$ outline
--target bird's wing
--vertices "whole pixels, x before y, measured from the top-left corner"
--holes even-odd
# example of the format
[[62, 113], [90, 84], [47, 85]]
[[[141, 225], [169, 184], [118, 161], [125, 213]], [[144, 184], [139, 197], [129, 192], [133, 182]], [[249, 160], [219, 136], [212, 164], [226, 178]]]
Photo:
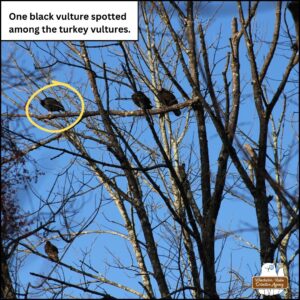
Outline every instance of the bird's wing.
[[56, 100], [55, 101], [53, 104], [55, 106], [63, 110], [65, 110], [64, 106], [62, 104]]

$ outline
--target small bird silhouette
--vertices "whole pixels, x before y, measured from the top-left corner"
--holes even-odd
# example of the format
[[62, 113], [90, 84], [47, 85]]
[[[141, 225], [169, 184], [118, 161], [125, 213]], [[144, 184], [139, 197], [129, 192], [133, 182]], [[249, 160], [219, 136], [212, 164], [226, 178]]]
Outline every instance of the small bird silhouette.
[[[159, 100], [161, 103], [162, 104], [166, 106], [171, 106], [177, 104], [178, 104], [178, 100], [176, 98], [173, 93], [163, 88], [159, 90], [157, 96]], [[177, 116], [181, 115], [181, 113], [179, 109], [175, 109], [174, 111], [173, 109], [174, 114]]]
[[50, 112], [61, 111], [65, 111], [65, 109], [63, 105], [58, 101], [55, 99], [50, 97], [46, 97], [44, 100], [40, 100], [40, 104], [46, 109]]
[[58, 251], [57, 247], [53, 245], [50, 241], [47, 241], [44, 248], [45, 250], [45, 252], [52, 261], [59, 262]]
[[150, 100], [143, 92], [139, 91], [138, 91], [133, 94], [132, 95], [131, 97], [134, 103], [139, 107], [143, 109], [151, 109], [152, 107], [151, 101]]

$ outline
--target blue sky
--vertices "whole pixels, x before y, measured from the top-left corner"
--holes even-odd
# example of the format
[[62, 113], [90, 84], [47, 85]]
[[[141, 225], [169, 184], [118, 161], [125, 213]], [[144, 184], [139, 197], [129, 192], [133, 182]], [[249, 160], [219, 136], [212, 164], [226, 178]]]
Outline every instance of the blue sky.
[[[101, 234], [91, 233], [81, 237], [70, 246], [59, 239], [52, 241], [60, 249], [60, 255], [66, 250], [63, 261], [75, 266], [82, 259], [83, 251], [88, 250], [92, 246], [91, 258], [93, 267], [110, 279], [140, 290], [139, 281], [126, 271], [123, 272], [133, 278], [119, 275], [123, 273], [113, 268], [107, 269], [104, 262], [113, 263], [117, 258], [121, 258], [123, 263], [130, 265], [131, 259], [128, 251], [130, 244], [119, 237], [108, 234]], [[91, 231], [100, 230], [104, 231], [113, 229], [126, 234], [123, 228], [116, 224], [123, 222], [114, 204], [109, 198], [108, 194], [100, 187], [97, 179], [91, 175], [80, 160], [75, 160], [68, 172], [71, 177], [75, 178], [72, 187], [76, 192], [81, 186], [81, 181], [88, 182], [88, 186], [84, 190], [96, 188], [79, 197], [67, 207], [79, 211], [75, 218], [70, 216], [73, 225], [84, 223], [96, 209], [101, 201], [100, 213], [87, 229]], [[54, 158], [59, 153], [45, 148], [34, 151], [31, 155], [45, 175], [41, 176], [31, 192], [20, 189], [18, 194], [21, 205], [25, 211], [32, 212], [39, 207], [38, 195], [42, 198], [46, 198], [50, 191], [58, 174], [63, 174], [73, 158], [67, 154]], [[253, 275], [260, 271], [259, 254], [255, 251], [247, 248], [233, 237], [228, 237], [218, 267], [217, 279], [222, 283], [218, 285], [220, 294], [228, 289], [226, 282], [229, 277], [230, 267], [242, 274], [249, 284]], [[252, 227], [257, 228], [254, 208], [228, 195], [222, 203], [216, 228], [223, 230], [236, 230]], [[214, 41], [220, 32], [221, 35], [219, 48], [225, 47], [218, 55], [223, 58], [228, 51], [228, 40], [231, 34], [231, 19], [235, 9], [235, 2], [223, 4], [214, 21], [208, 29], [207, 40], [207, 45]], [[239, 121], [240, 127], [256, 141], [258, 131], [258, 119], [253, 105], [252, 88], [250, 84], [245, 85], [242, 79], [242, 87], [244, 95], [248, 94], [241, 106]], [[85, 89], [87, 78], [85, 73], [78, 69], [63, 66], [53, 73], [52, 79], [64, 82], [71, 82], [88, 100], [93, 98], [90, 88]], [[28, 272], [48, 274], [55, 264], [34, 255], [28, 255], [19, 274], [19, 278], [22, 283], [37, 281]], [[271, 2], [261, 4], [256, 22], [256, 27], [260, 35], [269, 41], [273, 31], [274, 13], [275, 4]], [[221, 144], [211, 121], [208, 121], [208, 133], [212, 170], [215, 170], [217, 158]], [[33, 64], [29, 57], [14, 43], [8, 43], [2, 42], [2, 60], [16, 47], [18, 55], [18, 62], [26, 69], [33, 69]], [[284, 56], [284, 48], [281, 52], [283, 59], [278, 59], [271, 66], [270, 72], [272, 79], [268, 88], [274, 91], [281, 77], [287, 62]], [[30, 135], [38, 139], [49, 137], [50, 135], [35, 128], [25, 119], [12, 124], [11, 129], [21, 132], [26, 129]], [[109, 63], [109, 67], [116, 67], [120, 64], [119, 59], [104, 50], [90, 50], [91, 58], [102, 64], [102, 60]], [[51, 198], [54, 200], [63, 198], [63, 191], [71, 187], [64, 174], [57, 181]], [[250, 78], [249, 65], [245, 51], [244, 42], [241, 42], [241, 76], [246, 83]], [[8, 96], [17, 97], [19, 103], [24, 103], [35, 90], [26, 87], [15, 91], [7, 91]], [[146, 123], [139, 117], [136, 122], [139, 132], [145, 130], [141, 135], [140, 139], [150, 146], [154, 143], [149, 134]], [[83, 278], [79, 275], [59, 267], [55, 271], [61, 276], [65, 275], [69, 282], [77, 282]], [[288, 145], [294, 140], [295, 129], [287, 122], [283, 144]], [[135, 109], [134, 104], [128, 101], [111, 100], [111, 108]], [[256, 231], [246, 231], [239, 234], [246, 240], [254, 244], [259, 245], [258, 235]], [[105, 286], [106, 291], [117, 297], [132, 297], [132, 295], [121, 290]], [[32, 44], [35, 54], [46, 64], [52, 61], [43, 51]], [[185, 140], [187, 144], [197, 140], [195, 126], [191, 126]], [[91, 148], [96, 158], [104, 161], [108, 158], [104, 151]], [[62, 148], [71, 149], [66, 141], [62, 139], [54, 145]], [[60, 229], [65, 226], [57, 218], [51, 229]], [[83, 132], [86, 128], [85, 124], [80, 124], [74, 128], [74, 132]], [[221, 250], [222, 243], [220, 239], [216, 243], [216, 258]], [[131, 93], [130, 89], [122, 88], [122, 96], [130, 97]], [[114, 85], [111, 85], [111, 99], [117, 98]], [[261, 58], [268, 47], [256, 49]], [[221, 73], [225, 63], [220, 63], [216, 69], [216, 73]], [[170, 114], [171, 119], [177, 127], [182, 120], [176, 119]], [[153, 201], [161, 205], [161, 200], [146, 198], [147, 203]], [[2, 108], [6, 109], [7, 98], [3, 97]], [[87, 109], [93, 109], [93, 104], [86, 100]], [[83, 295], [72, 288], [72, 296]], [[44, 80], [37, 83], [39, 87], [48, 83]], [[208, 8], [207, 16], [214, 12], [214, 8]], [[64, 51], [66, 47], [58, 43], [58, 49]], [[43, 245], [39, 245], [35, 240], [38, 250], [43, 251]], [[47, 209], [44, 208], [42, 218], [46, 218]], [[157, 235], [158, 241], [164, 245], [164, 240]], [[287, 12], [287, 21], [291, 25], [291, 18]], [[275, 112], [280, 116], [280, 104]], [[47, 47], [46, 43], [41, 42], [38, 46]], [[91, 142], [87, 142], [88, 147], [96, 146]], [[222, 86], [217, 76], [216, 84]], [[165, 211], [161, 209], [160, 216], [165, 215]], [[293, 91], [292, 83], [287, 90]], [[196, 142], [193, 150], [198, 151]], [[99, 87], [104, 82], [99, 80]], [[292, 106], [290, 113], [296, 109]], [[230, 167], [229, 171], [233, 172], [234, 168]], [[38, 107], [37, 100], [33, 105]], [[115, 222], [112, 228], [111, 219]], [[185, 152], [182, 157], [189, 156]], [[69, 105], [64, 99], [64, 105]], [[246, 189], [244, 194], [249, 195]], [[101, 92], [105, 89], [102, 85]], [[185, 83], [182, 75], [182, 82]], [[163, 249], [159, 250], [164, 253]]]

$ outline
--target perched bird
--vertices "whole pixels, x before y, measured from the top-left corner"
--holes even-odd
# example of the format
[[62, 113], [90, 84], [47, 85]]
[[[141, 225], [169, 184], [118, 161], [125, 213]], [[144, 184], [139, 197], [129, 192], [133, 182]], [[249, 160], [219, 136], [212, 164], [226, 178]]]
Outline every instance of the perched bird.
[[[163, 88], [159, 90], [157, 96], [159, 100], [161, 103], [162, 104], [166, 106], [171, 106], [177, 104], [178, 104], [178, 100], [176, 98], [173, 93]], [[177, 110], [173, 110], [174, 114], [177, 116], [181, 115], [181, 113], [179, 109], [175, 109]]]
[[45, 250], [45, 252], [52, 261], [59, 262], [58, 251], [57, 247], [53, 245], [50, 241], [47, 241], [44, 248]]
[[287, 5], [287, 7], [291, 13], [294, 21], [296, 34], [296, 44], [299, 51], [299, 11], [300, 7], [299, 2], [298, 0], [292, 0], [294, 1], [290, 1]]
[[131, 97], [134, 103], [139, 107], [143, 109], [151, 109], [152, 107], [152, 105], [149, 98], [142, 92], [140, 91], [138, 91], [133, 94], [132, 95]]
[[44, 100], [40, 100], [40, 104], [46, 109], [50, 112], [61, 111], [65, 111], [65, 109], [63, 105], [58, 101], [55, 99], [50, 97], [46, 97]]

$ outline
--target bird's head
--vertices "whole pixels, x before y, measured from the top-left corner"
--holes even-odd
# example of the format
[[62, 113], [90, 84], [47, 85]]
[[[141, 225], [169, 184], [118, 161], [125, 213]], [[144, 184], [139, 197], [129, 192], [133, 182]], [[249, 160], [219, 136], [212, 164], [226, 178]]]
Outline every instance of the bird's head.
[[276, 273], [276, 268], [274, 264], [272, 263], [264, 263], [262, 267], [262, 269], [264, 272], [271, 273], [275, 271]]
[[41, 98], [39, 101], [41, 105], [43, 105], [45, 100], [46, 99], [41, 100]]

